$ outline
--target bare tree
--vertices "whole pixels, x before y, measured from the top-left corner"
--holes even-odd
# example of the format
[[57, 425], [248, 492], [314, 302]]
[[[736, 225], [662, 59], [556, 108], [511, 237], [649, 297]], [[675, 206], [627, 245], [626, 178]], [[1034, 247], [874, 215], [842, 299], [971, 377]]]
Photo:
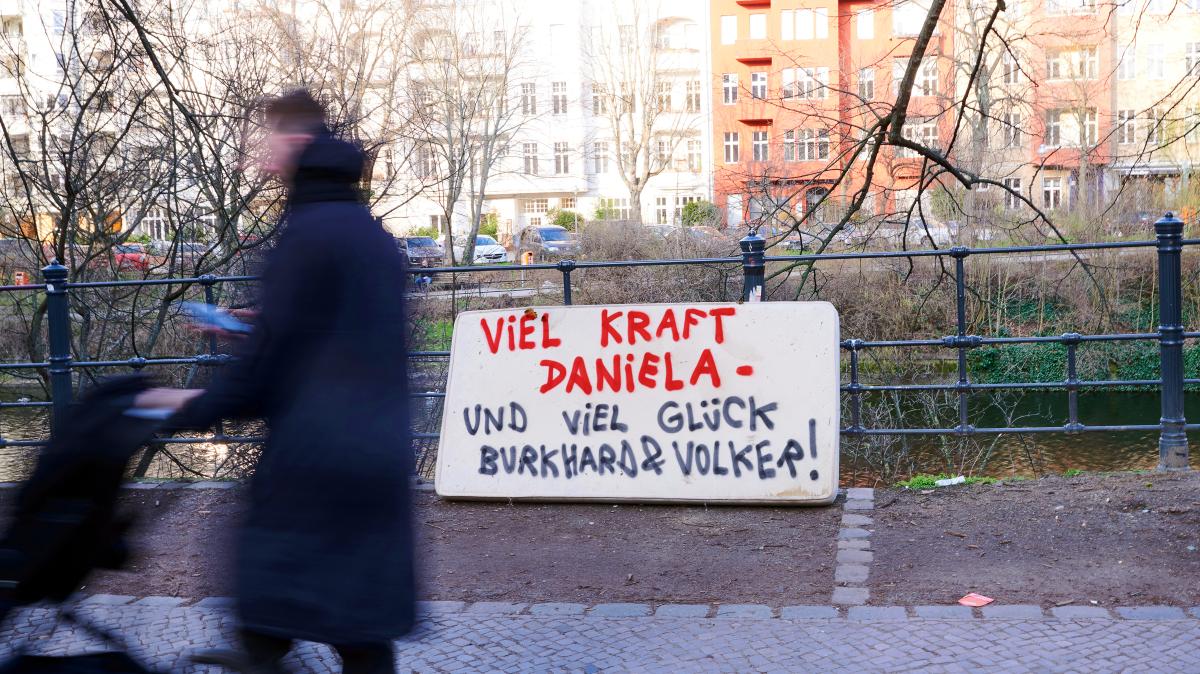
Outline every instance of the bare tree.
[[[419, 180], [426, 181], [442, 212], [442, 234], [450, 263], [472, 264], [489, 181], [500, 169], [513, 138], [533, 116], [528, 99], [519, 104], [514, 100], [519, 72], [528, 68], [523, 27], [516, 12], [503, 3], [491, 7], [440, 5], [419, 9], [412, 18], [415, 30], [408, 57], [412, 127], [407, 140], [415, 159], [411, 162]], [[453, 244], [452, 228], [456, 214], [465, 206], [469, 233], [459, 259]]]
[[584, 39], [584, 58], [585, 76], [590, 81], [594, 112], [606, 122], [600, 133], [609, 133], [615, 145], [618, 173], [629, 191], [631, 217], [637, 224], [642, 222], [642, 194], [650, 180], [671, 168], [674, 155], [681, 143], [700, 132], [697, 111], [679, 105], [673, 93], [677, 81], [678, 58], [665, 43], [666, 28], [656, 4], [634, 0], [622, 0], [611, 9], [619, 21], [615, 32], [600, 26]]

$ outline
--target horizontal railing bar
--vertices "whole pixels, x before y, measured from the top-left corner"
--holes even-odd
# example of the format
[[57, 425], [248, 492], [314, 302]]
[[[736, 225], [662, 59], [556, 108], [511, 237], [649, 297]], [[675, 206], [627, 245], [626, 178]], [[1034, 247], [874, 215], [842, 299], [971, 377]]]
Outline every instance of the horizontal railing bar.
[[68, 282], [65, 286], [69, 289], [80, 288], [101, 288], [192, 284], [213, 284], [235, 282], [257, 281], [262, 277], [256, 276], [204, 276], [200, 277], [149, 279], [137, 279], [114, 281]]
[[[949, 428], [878, 429], [860, 429], [842, 428], [840, 434], [854, 436], [903, 435], [943, 435], [954, 436], [1039, 433], [1113, 432], [1158, 431], [1162, 430], [1161, 423], [1152, 425], [1100, 425], [1096, 426], [1080, 425], [1075, 427], [1063, 426], [1021, 427], [988, 427], [961, 429]], [[1186, 430], [1200, 429], [1200, 425], [1187, 425]]]
[[[1081, 380], [1073, 383], [1065, 381], [1057, 382], [972, 383], [966, 384], [949, 383], [945, 384], [911, 384], [889, 385], [841, 384], [842, 393], [898, 391], [975, 391], [1000, 390], [1025, 390], [1068, 389], [1072, 387], [1087, 388], [1130, 386], [1158, 386], [1162, 384], [1161, 380], [1101, 380], [1087, 381]], [[1184, 379], [1185, 384], [1200, 384], [1200, 378]]]

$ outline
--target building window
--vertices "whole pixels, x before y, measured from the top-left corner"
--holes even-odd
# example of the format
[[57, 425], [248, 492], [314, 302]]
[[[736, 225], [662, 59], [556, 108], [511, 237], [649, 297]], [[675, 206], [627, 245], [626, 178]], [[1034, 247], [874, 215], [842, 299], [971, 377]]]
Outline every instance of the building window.
[[783, 80], [782, 93], [784, 98], [822, 99], [826, 98], [828, 89], [829, 70], [826, 66], [819, 68], [789, 68], [782, 71]]
[[801, 161], [810, 161], [827, 159], [829, 155], [829, 136], [827, 130], [807, 129], [800, 129], [798, 135], [797, 159]]
[[603, 219], [609, 221], [618, 221], [629, 220], [631, 210], [628, 198], [601, 198], [599, 209], [603, 215]]
[[603, 85], [592, 83], [591, 88], [592, 114], [598, 116], [607, 115], [608, 111], [608, 94]]
[[1150, 127], [1147, 134], [1149, 143], [1155, 146], [1163, 146], [1166, 142], [1166, 114], [1164, 110], [1160, 108], [1155, 108], [1150, 111]]
[[723, 16], [720, 18], [721, 40], [721, 45], [731, 45], [736, 43], [738, 35], [738, 20], [736, 16]]
[[1011, 52], [1006, 50], [1002, 58], [1002, 80], [1004, 84], [1008, 85], [1019, 84], [1020, 70], [1016, 58]]
[[1080, 140], [1082, 145], [1089, 146], [1095, 146], [1098, 136], [1098, 121], [1096, 109], [1090, 108], [1082, 111], [1080, 115], [1082, 123], [1081, 136]]
[[700, 140], [687, 140], [687, 160], [689, 172], [698, 173], [702, 170], [702, 146]]
[[[829, 17], [827, 8], [816, 8], [814, 9], [796, 9], [794, 15], [795, 26], [792, 34], [795, 39], [802, 40], [825, 39], [829, 36]], [[784, 29], [781, 33], [786, 34], [788, 30]], [[788, 17], [784, 15], [783, 20], [787, 21]]]
[[1004, 178], [1003, 183], [1005, 187], [1008, 191], [1005, 196], [1005, 203], [1007, 208], [1011, 210], [1019, 208], [1024, 203], [1019, 197], [1021, 190], [1021, 178]]
[[874, 68], [869, 67], [858, 70], [858, 94], [861, 100], [866, 101], [870, 101], [874, 99], [874, 95], [875, 75]]
[[609, 172], [609, 144], [606, 142], [594, 142], [593, 148], [594, 173], [603, 174]]
[[767, 38], [766, 15], [761, 13], [754, 13], [749, 16], [749, 38], [752, 40], [763, 40]]
[[743, 195], [737, 194], [731, 194], [726, 197], [727, 226], [735, 226], [739, 225], [744, 221], [743, 206]]
[[537, 113], [536, 100], [536, 84], [532, 83], [523, 83], [521, 86], [521, 109], [523, 115], [534, 115]]
[[1091, 80], [1097, 78], [1099, 60], [1097, 47], [1069, 50], [1047, 50], [1047, 79], [1070, 79]]
[[927, 96], [932, 96], [938, 94], [938, 69], [936, 57], [927, 57], [922, 60], [921, 68], [917, 80], [917, 87], [920, 95]]
[[437, 162], [436, 157], [432, 149], [426, 146], [422, 146], [417, 149], [416, 156], [415, 169], [418, 178], [427, 179], [433, 177], [437, 172]]
[[1200, 106], [1192, 106], [1187, 111], [1187, 115], [1184, 134], [1185, 142], [1194, 144], [1200, 141]]
[[0, 97], [0, 115], [6, 119], [13, 120], [24, 117], [25, 110], [22, 96], [4, 96]]
[[856, 26], [858, 38], [862, 40], [869, 40], [874, 39], [874, 10], [867, 9], [858, 12], [856, 15]]
[[686, 111], [689, 113], [697, 113], [701, 112], [702, 101], [702, 92], [700, 80], [691, 80], [686, 83]]
[[538, 164], [537, 143], [523, 143], [524, 174], [534, 176], [538, 175]]
[[739, 134], [736, 132], [724, 132], [724, 163], [729, 164], [738, 163], [740, 160], [740, 151]]
[[722, 78], [723, 102], [726, 105], [732, 105], [737, 102], [738, 94], [738, 74], [725, 73]]
[[1151, 79], [1163, 79], [1165, 75], [1164, 45], [1160, 44], [1151, 44], [1146, 46], [1146, 76]]
[[576, 197], [563, 197], [559, 199], [559, 208], [565, 210], [572, 210], [576, 208]]
[[537, 199], [527, 199], [523, 201], [523, 214], [543, 214], [549, 211], [549, 203], [547, 198], [539, 198]]
[[160, 208], [151, 208], [146, 211], [140, 224], [143, 232], [153, 240], [160, 241], [167, 241], [173, 238], [170, 231], [169, 220], [166, 209]]
[[795, 39], [795, 10], [782, 10], [780, 14], [780, 37], [781, 41], [790, 41]]
[[1055, 110], [1051, 110], [1046, 113], [1045, 131], [1043, 144], [1052, 147], [1057, 147], [1061, 145], [1061, 111]]
[[1185, 44], [1185, 66], [1187, 74], [1192, 75], [1200, 74], [1200, 42], [1189, 42]]
[[784, 135], [783, 146], [783, 150], [784, 154], [783, 158], [785, 162], [792, 162], [797, 160], [796, 131], [786, 131]]
[[429, 216], [429, 227], [440, 233], [444, 231], [444, 224], [447, 220], [443, 214], [435, 214]]
[[656, 223], [662, 225], [668, 223], [669, 212], [668, 205], [668, 201], [667, 197], [656, 197]]
[[1053, 210], [1061, 208], [1062, 204], [1062, 177], [1045, 177], [1042, 179], [1043, 197], [1043, 207], [1048, 210]]
[[552, 108], [553, 114], [559, 115], [567, 113], [567, 95], [566, 91], [567, 87], [567, 82], [558, 81], [552, 83]]
[[557, 142], [554, 144], [555, 164], [555, 174], [565, 174], [570, 172], [569, 161], [569, 143], [565, 142]]
[[767, 74], [762, 72], [756, 72], [751, 74], [751, 94], [752, 98], [763, 99], [767, 98]]
[[672, 82], [668, 81], [661, 81], [656, 83], [656, 102], [658, 111], [663, 112], [673, 110], [673, 89]]
[[760, 161], [764, 162], [769, 160], [768, 131], [754, 131], [752, 134], [752, 152], [754, 161]]
[[[938, 150], [937, 124], [935, 119], [918, 119], [905, 123], [901, 135], [906, 139], [933, 150]], [[902, 147], [896, 154], [900, 157], [918, 157], [917, 151]]]
[[892, 10], [893, 30], [893, 35], [897, 37], [910, 37], [918, 35], [926, 17], [929, 8], [921, 3], [905, 0], [893, 6]]
[[1018, 148], [1022, 146], [1021, 135], [1021, 128], [1022, 118], [1020, 114], [1016, 113], [1007, 113], [1003, 115], [1003, 132], [1004, 143], [1003, 147], [1008, 148]]
[[[927, 56], [923, 58], [915, 80], [912, 92], [912, 96], [932, 96], [938, 94], [938, 70], [936, 56]], [[901, 84], [909, 62], [909, 58], [898, 58], [893, 60], [893, 94], [898, 96]]]
[[1117, 75], [1119, 80], [1132, 80], [1136, 78], [1136, 51], [1133, 45], [1125, 49], [1119, 62]]
[[656, 159], [660, 167], [666, 167], [670, 161], [673, 153], [672, 145], [670, 141], [664, 138], [659, 138], [656, 142]]
[[1136, 142], [1136, 111], [1127, 109], [1118, 111], [1117, 116], [1117, 129], [1118, 143], [1123, 144], [1131, 144]]

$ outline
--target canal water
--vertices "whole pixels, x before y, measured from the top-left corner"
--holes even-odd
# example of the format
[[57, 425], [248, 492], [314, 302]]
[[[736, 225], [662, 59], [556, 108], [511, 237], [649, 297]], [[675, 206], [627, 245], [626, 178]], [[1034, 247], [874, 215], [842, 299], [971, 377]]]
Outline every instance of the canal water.
[[[1057, 433], [981, 437], [964, 450], [954, 438], [892, 436], [870, 448], [855, 447], [853, 442], [843, 438], [842, 483], [850, 485], [889, 483], [913, 473], [963, 473], [994, 477], [1035, 476], [1072, 470], [1105, 471], [1152, 469], [1157, 465], [1157, 432], [1090, 433], [1070, 434]], [[1157, 423], [1160, 415], [1158, 392], [1109, 391], [1080, 394], [1079, 415], [1083, 424], [1125, 425]], [[145, 474], [149, 477], [173, 478], [187, 475], [175, 460], [205, 476], [232, 477], [246, 465], [229, 454], [244, 449], [209, 443], [195, 446], [170, 446], [171, 457], [158, 456]], [[1067, 420], [1067, 395], [1063, 392], [1032, 392], [1011, 402], [1006, 416], [1019, 426], [1061, 425]], [[0, 408], [0, 437], [12, 440], [45, 438], [50, 413], [46, 408]], [[0, 482], [24, 479], [32, 468], [37, 449], [0, 448]], [[1007, 425], [1005, 416], [974, 400], [972, 422], [978, 427]], [[1187, 418], [1200, 420], [1200, 393], [1188, 392], [1185, 397]], [[37, 395], [33, 392], [7, 388], [0, 390], [0, 399], [8, 402]], [[421, 426], [431, 430], [437, 428], [437, 408], [431, 405]], [[926, 425], [909, 419], [908, 425]]]

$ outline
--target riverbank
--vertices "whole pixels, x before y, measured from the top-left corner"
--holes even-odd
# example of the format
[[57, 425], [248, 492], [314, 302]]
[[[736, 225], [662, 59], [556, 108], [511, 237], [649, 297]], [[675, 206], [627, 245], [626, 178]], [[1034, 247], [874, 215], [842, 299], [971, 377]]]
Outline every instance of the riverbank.
[[[1048, 478], [925, 490], [875, 489], [873, 510], [861, 511], [842, 501], [822, 508], [776, 508], [443, 502], [427, 491], [416, 495], [420, 558], [424, 567], [422, 597], [431, 600], [584, 603], [830, 605], [852, 585], [867, 588], [872, 605], [947, 605], [971, 591], [995, 598], [996, 605], [1087, 606], [1171, 605], [1185, 608], [1200, 605], [1200, 474], [1122, 474]], [[86, 593], [200, 598], [230, 594], [230, 533], [243, 511], [240, 489], [127, 489], [122, 506], [138, 514], [141, 522], [132, 540], [138, 556], [128, 572], [98, 574], [82, 589]], [[846, 561], [865, 565], [866, 580], [847, 582]], [[858, 530], [870, 541], [867, 554], [841, 554], [857, 548]], [[9, 505], [16, 490], [0, 488], [0, 507]]]

